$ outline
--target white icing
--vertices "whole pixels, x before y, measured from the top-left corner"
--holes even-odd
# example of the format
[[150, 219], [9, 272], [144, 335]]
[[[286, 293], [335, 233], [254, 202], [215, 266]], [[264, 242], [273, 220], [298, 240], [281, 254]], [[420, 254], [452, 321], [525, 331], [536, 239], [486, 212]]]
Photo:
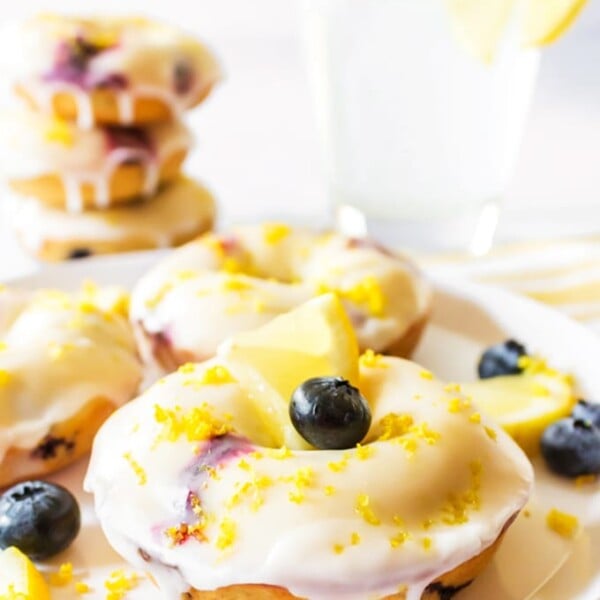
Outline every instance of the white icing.
[[137, 391], [142, 372], [133, 336], [124, 317], [99, 305], [92, 310], [87, 306], [83, 307], [77, 298], [61, 292], [40, 291], [30, 296], [10, 290], [0, 292], [0, 371], [2, 378], [0, 385], [0, 462], [10, 447], [33, 448], [48, 432], [52, 425], [72, 417], [94, 399], [103, 398], [119, 406], [133, 397]]
[[[287, 460], [273, 459], [263, 447], [270, 446], [271, 435], [247, 391], [238, 383], [211, 385], [199, 383], [207, 367], [224, 363], [220, 358], [168, 376], [110, 418], [97, 436], [85, 486], [95, 497], [96, 511], [109, 542], [131, 563], [152, 573], [170, 599], [191, 587], [205, 591], [228, 585], [250, 583], [281, 585], [297, 596], [318, 600], [363, 600], [395, 593], [401, 584], [408, 585], [408, 598], [418, 600], [428, 583], [474, 556], [494, 542], [510, 520], [524, 505], [531, 491], [534, 471], [523, 453], [504, 432], [483, 418], [480, 423], [471, 422], [472, 407], [451, 413], [448, 402], [459, 393], [449, 393], [441, 382], [422, 378], [420, 366], [399, 359], [385, 358], [385, 367], [361, 368], [361, 390], [372, 407], [373, 423], [365, 443], [373, 452], [365, 461], [358, 458], [358, 450], [294, 451]], [[154, 418], [156, 405], [185, 412], [206, 403], [216, 418], [228, 419], [237, 434], [252, 441], [247, 451], [260, 450], [262, 458], [249, 453], [221, 461], [215, 478], [209, 476], [194, 485], [190, 473], [202, 473], [202, 464], [213, 460], [201, 443], [181, 438], [157, 442], [163, 427]], [[440, 437], [431, 445], [421, 438], [413, 455], [395, 440], [378, 440], [380, 420], [390, 413], [411, 415], [416, 424], [425, 424]], [[194, 539], [174, 545], [165, 533], [166, 528], [195, 518], [184, 510], [189, 491], [196, 493], [209, 520], [204, 543]], [[451, 493], [459, 496], [472, 487], [470, 465], [478, 460], [482, 470], [477, 495], [480, 507], [467, 509], [463, 523], [451, 525], [443, 521], [442, 512]], [[290, 501], [289, 492], [295, 490], [293, 481], [300, 468], [309, 468], [313, 472], [300, 503]], [[272, 483], [232, 504], [231, 497], [255, 476], [267, 476]], [[217, 547], [220, 521], [226, 516], [236, 525], [233, 543], [224, 550]], [[357, 497], [366, 493], [379, 525], [369, 524], [355, 509]], [[129, 462], [123, 458], [128, 452], [148, 479], [143, 485]], [[401, 530], [412, 536], [395, 549], [389, 540]], [[337, 473], [327, 466], [349, 456], [345, 469]], [[139, 547], [152, 557], [150, 564], [140, 559]], [[349, 543], [352, 531], [361, 537], [356, 546]], [[331, 497], [325, 494], [326, 485], [336, 488]], [[429, 550], [422, 546], [425, 536], [432, 542]], [[343, 544], [343, 552], [335, 553], [334, 544]], [[403, 520], [401, 527], [394, 523], [394, 514]], [[252, 509], [252, 499], [263, 500]], [[435, 522], [423, 528], [429, 518]]]
[[[188, 151], [192, 143], [191, 134], [182, 122], [176, 121], [149, 126], [144, 129], [152, 149], [129, 147], [108, 148], [107, 135], [101, 128], [79, 130], [75, 126], [59, 122], [28, 111], [4, 113], [0, 121], [0, 130], [3, 135], [3, 143], [0, 147], [0, 173], [9, 180], [24, 180], [50, 174], [57, 175], [62, 179], [66, 199], [65, 206], [69, 212], [81, 212], [84, 207], [81, 188], [83, 184], [91, 184], [94, 188], [96, 208], [105, 208], [110, 205], [110, 183], [116, 169], [130, 160], [137, 160], [144, 170], [143, 194], [149, 196], [156, 192], [159, 184], [161, 166], [177, 153]], [[55, 136], [55, 128], [63, 129], [68, 140]]]
[[171, 245], [176, 238], [190, 236], [206, 231], [212, 225], [215, 210], [212, 196], [205, 188], [189, 179], [181, 177], [163, 189], [155, 196], [145, 201], [114, 207], [101, 211], [91, 211], [74, 214], [51, 208], [32, 198], [15, 198], [12, 223], [23, 244], [34, 253], [47, 241], [78, 245], [87, 243], [93, 246], [94, 242], [120, 242], [131, 239], [150, 247], [162, 247]]
[[[127, 90], [115, 90], [120, 123], [127, 124], [132, 122], [135, 102], [137, 98], [158, 98], [168, 106], [174, 116], [195, 104], [219, 79], [219, 66], [210, 51], [193, 38], [177, 28], [140, 19], [102, 19], [86, 20], [77, 18], [42, 16], [6, 26], [0, 39], [0, 55], [4, 55], [3, 70], [27, 92], [42, 109], [51, 112], [53, 95], [61, 91], [72, 93], [77, 102], [79, 127], [93, 126], [93, 110], [90, 94], [73, 84], [54, 81], [44, 81], [43, 76], [53, 71], [57, 45], [82, 33], [84, 38], [92, 39], [112, 37], [116, 43], [114, 47], [97, 55], [88, 63], [87, 76], [94, 82], [116, 74], [124, 76], [128, 82]], [[190, 64], [196, 76], [194, 85], [184, 93], [176, 93], [172, 79], [175, 65], [180, 59]]]
[[[369, 278], [374, 278], [385, 298], [383, 312], [377, 315], [370, 314], [367, 306], [346, 300], [349, 310], [361, 316], [354, 321], [361, 347], [383, 351], [400, 337], [426, 310], [430, 301], [429, 287], [407, 262], [397, 257], [390, 257], [370, 247], [349, 248], [346, 238], [294, 229], [283, 239], [274, 243], [265, 242], [263, 227], [241, 227], [215, 238], [235, 240], [228, 253], [220, 257], [211, 244], [212, 236], [194, 242], [175, 252], [141, 278], [132, 294], [131, 316], [134, 323], [149, 334], [166, 332], [173, 348], [201, 359], [212, 356], [220, 342], [233, 333], [255, 328], [317, 294], [321, 285], [344, 290], [352, 288]], [[227, 259], [237, 261], [250, 274], [238, 276], [247, 289], [227, 289], [228, 274], [221, 271]]]

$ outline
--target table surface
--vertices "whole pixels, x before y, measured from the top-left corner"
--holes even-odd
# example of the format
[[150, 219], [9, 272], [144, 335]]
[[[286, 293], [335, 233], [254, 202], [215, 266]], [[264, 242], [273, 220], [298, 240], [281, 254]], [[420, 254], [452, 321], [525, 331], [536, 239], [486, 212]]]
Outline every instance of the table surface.
[[[257, 220], [262, 217], [284, 217], [304, 221], [326, 214], [327, 198], [319, 160], [319, 148], [304, 67], [300, 30], [299, 1], [261, 0], [205, 0], [191, 4], [186, 0], [128, 0], [124, 3], [116, 0], [89, 0], [86, 11], [144, 12], [184, 24], [208, 41], [221, 58], [226, 74], [225, 80], [205, 104], [189, 116], [197, 138], [197, 147], [187, 164], [187, 171], [207, 182], [220, 200], [222, 222]], [[600, 153], [600, 29], [600, 1], [592, 0], [573, 30], [557, 44], [545, 51], [537, 93], [523, 144], [519, 166], [504, 208], [499, 233], [500, 239], [519, 239], [597, 232], [600, 225], [600, 203], [596, 201], [600, 178], [596, 160]], [[4, 223], [0, 223], [0, 279], [31, 270], [34, 264], [19, 251]], [[41, 0], [25, 0], [0, 7], [0, 20], [46, 9], [48, 4]], [[57, 0], [52, 7], [55, 11], [80, 10], [80, 0]]]

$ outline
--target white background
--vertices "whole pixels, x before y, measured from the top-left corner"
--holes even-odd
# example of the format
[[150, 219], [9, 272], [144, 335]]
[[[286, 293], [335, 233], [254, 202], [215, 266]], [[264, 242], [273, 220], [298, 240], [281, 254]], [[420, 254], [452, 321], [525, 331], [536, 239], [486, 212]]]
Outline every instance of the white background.
[[[303, 220], [326, 213], [325, 188], [319, 164], [319, 150], [303, 62], [298, 0], [53, 0], [0, 0], [0, 21], [38, 11], [64, 11], [141, 12], [165, 18], [197, 32], [220, 56], [227, 78], [208, 101], [190, 116], [199, 142], [190, 162], [188, 170], [208, 183], [221, 201], [225, 220], [255, 220], [264, 216], [289, 216]], [[589, 5], [569, 34], [544, 52], [539, 83], [516, 175], [501, 222], [501, 238], [520, 238], [600, 230], [600, 0], [589, 0]], [[0, 232], [0, 250], [7, 248], [6, 233]], [[9, 267], [0, 265], [0, 277]]]

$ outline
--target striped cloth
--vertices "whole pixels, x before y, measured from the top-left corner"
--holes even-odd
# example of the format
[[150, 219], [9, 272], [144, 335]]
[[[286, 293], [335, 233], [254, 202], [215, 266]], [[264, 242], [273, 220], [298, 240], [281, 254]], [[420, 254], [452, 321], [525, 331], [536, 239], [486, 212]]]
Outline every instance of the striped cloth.
[[466, 260], [463, 255], [430, 256], [421, 261], [424, 267], [440, 274], [466, 278], [478, 282], [500, 286], [547, 304], [588, 325], [600, 334], [600, 235], [584, 239], [516, 244], [500, 247], [484, 257]]

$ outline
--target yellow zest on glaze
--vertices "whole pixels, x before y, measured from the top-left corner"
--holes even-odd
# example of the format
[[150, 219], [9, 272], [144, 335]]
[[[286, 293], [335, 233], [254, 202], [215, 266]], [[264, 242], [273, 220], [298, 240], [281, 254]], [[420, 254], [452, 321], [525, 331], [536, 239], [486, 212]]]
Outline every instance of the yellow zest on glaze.
[[579, 520], [574, 516], [556, 509], [551, 509], [546, 516], [546, 523], [548, 527], [562, 537], [569, 539], [573, 539], [577, 534], [579, 530]]
[[215, 365], [205, 370], [201, 379], [201, 383], [205, 385], [219, 385], [231, 383], [235, 383], [237, 380], [233, 377], [228, 369], [221, 365]]
[[243, 273], [244, 269], [241, 263], [236, 259], [232, 257], [227, 257], [229, 258], [224, 259], [221, 269], [225, 272], [230, 274]]
[[448, 393], [460, 393], [461, 391], [461, 387], [459, 383], [451, 382], [444, 386], [444, 391]]
[[273, 485], [273, 481], [268, 475], [258, 474], [251, 469], [250, 470], [251, 475], [250, 479], [243, 482], [240, 481], [235, 484], [236, 490], [225, 504], [229, 508], [239, 505], [244, 499], [248, 498], [251, 500], [250, 505], [252, 511], [257, 511], [265, 502], [263, 491]]
[[480, 461], [473, 461], [469, 466], [471, 480], [468, 489], [461, 493], [451, 493], [442, 509], [442, 522], [447, 525], [460, 525], [469, 521], [469, 511], [478, 511], [481, 507], [481, 500], [480, 496], [483, 467]]
[[321, 295], [328, 293], [334, 293], [341, 298], [349, 301], [360, 306], [365, 307], [369, 314], [374, 317], [380, 317], [384, 314], [386, 302], [385, 296], [381, 288], [378, 280], [372, 276], [368, 276], [363, 279], [351, 287], [343, 289], [339, 288], [332, 288], [327, 283], [322, 282], [317, 285], [317, 293]]
[[278, 223], [271, 223], [263, 225], [263, 235], [264, 239], [267, 244], [275, 244], [286, 238], [290, 234], [291, 230], [289, 226], [284, 224]]
[[82, 581], [79, 581], [75, 582], [74, 586], [76, 593], [82, 595], [91, 592], [91, 590], [90, 586], [86, 583]]
[[275, 449], [267, 449], [266, 453], [268, 457], [278, 460], [285, 460], [291, 458], [293, 455], [290, 449], [285, 446]]
[[230, 517], [224, 517], [219, 524], [219, 532], [215, 544], [218, 549], [225, 550], [231, 546], [235, 541], [237, 533], [237, 527], [235, 522]]
[[424, 549], [426, 550], [430, 550], [432, 546], [432, 539], [429, 537], [424, 537], [423, 539], [422, 537], [421, 543]]
[[335, 494], [336, 490], [336, 488], [335, 487], [331, 485], [328, 485], [324, 487], [324, 492], [326, 496], [331, 496]]
[[406, 435], [410, 430], [414, 423], [414, 419], [411, 415], [405, 414], [389, 413], [380, 420], [378, 426], [381, 432], [377, 440], [384, 441]]
[[338, 473], [343, 471], [347, 468], [348, 464], [348, 457], [344, 456], [343, 458], [336, 462], [332, 461], [328, 462], [328, 468], [332, 471]]
[[230, 275], [224, 279], [221, 286], [224, 291], [244, 291], [251, 290], [255, 287], [250, 283], [241, 278], [234, 275]]
[[333, 546], [333, 550], [335, 554], [342, 554], [344, 551], [344, 547], [343, 545], [339, 543], [335, 543]]
[[420, 376], [421, 378], [427, 380], [433, 380], [434, 378], [434, 376], [432, 372], [425, 369], [423, 369], [422, 371], [421, 369]]
[[200, 542], [206, 542], [207, 538], [205, 532], [206, 522], [206, 518], [201, 518], [199, 521], [191, 525], [187, 523], [182, 523], [176, 526], [171, 527], [166, 529], [165, 534], [169, 539], [172, 545], [175, 546], [185, 542], [190, 538], [193, 538]]
[[61, 119], [53, 118], [44, 132], [45, 141], [59, 143], [65, 146], [70, 147], [74, 144], [74, 135], [70, 123]]
[[469, 417], [469, 421], [476, 424], [480, 424], [481, 422], [481, 414], [476, 412], [477, 413], [472, 413]]
[[2, 352], [6, 350], [8, 346], [7, 345], [4, 341], [0, 341], [0, 352]]
[[448, 411], [451, 413], [457, 413], [463, 410], [470, 408], [471, 404], [469, 400], [459, 397], [452, 397], [448, 402]]
[[71, 582], [73, 578], [73, 566], [71, 562], [67, 562], [61, 564], [58, 571], [51, 573], [49, 577], [49, 581], [52, 586], [60, 587], [65, 586]]
[[211, 408], [206, 402], [198, 407], [194, 407], [186, 412], [177, 406], [173, 409], [163, 407], [157, 404], [154, 408], [154, 419], [162, 426], [162, 430], [158, 437], [157, 442], [164, 441], [175, 442], [182, 436], [186, 437], [188, 441], [194, 442], [203, 441], [226, 434], [232, 431], [231, 425], [213, 416]]
[[400, 531], [391, 537], [389, 541], [392, 548], [397, 548], [403, 545], [410, 538], [410, 534], [405, 531]]
[[376, 516], [370, 504], [370, 498], [366, 493], [362, 493], [357, 496], [355, 507], [355, 512], [362, 517], [364, 521], [371, 525], [377, 526], [381, 523], [380, 519]]
[[354, 546], [360, 544], [361, 540], [361, 539], [360, 535], [356, 532], [352, 532], [350, 538], [350, 544]]
[[386, 364], [384, 356], [380, 354], [376, 353], [371, 349], [368, 349], [359, 357], [359, 363], [361, 367], [376, 368], [387, 368], [388, 365]]
[[108, 578], [104, 581], [104, 586], [107, 591], [106, 600], [122, 600], [126, 594], [137, 586], [139, 582], [138, 576], [135, 574], [128, 575], [122, 570], [117, 570], [112, 572]]
[[356, 457], [360, 460], [366, 460], [372, 457], [375, 451], [373, 446], [362, 446], [361, 444], [357, 444], [356, 449]]
[[128, 451], [122, 455], [134, 472], [138, 480], [139, 485], [145, 485], [147, 482], [147, 476], [145, 471], [141, 465], [134, 459]]

